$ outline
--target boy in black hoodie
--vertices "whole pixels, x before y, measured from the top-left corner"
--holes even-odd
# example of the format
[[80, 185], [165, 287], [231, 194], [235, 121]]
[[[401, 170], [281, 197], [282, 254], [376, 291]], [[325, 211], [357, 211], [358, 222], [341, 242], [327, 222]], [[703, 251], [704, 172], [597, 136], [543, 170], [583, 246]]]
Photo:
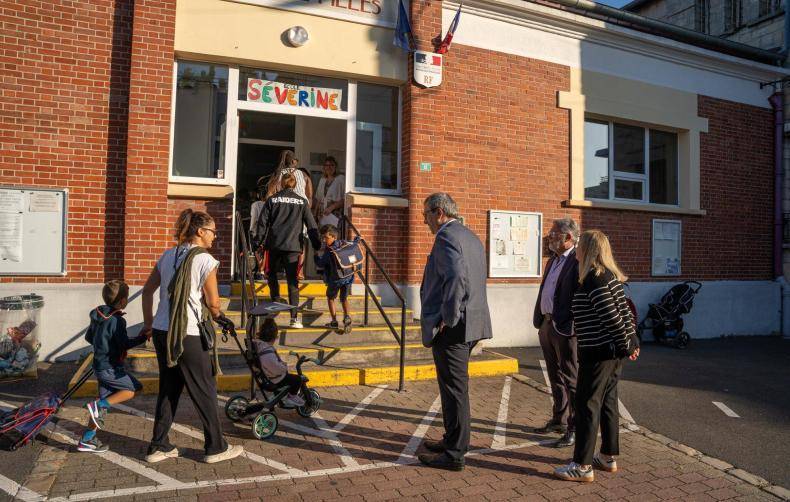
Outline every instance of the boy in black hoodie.
[[99, 387], [99, 399], [86, 404], [90, 419], [87, 428], [77, 446], [78, 451], [105, 453], [109, 448], [100, 442], [96, 436], [96, 430], [104, 428], [104, 419], [111, 405], [117, 404], [131, 399], [143, 387], [138, 380], [126, 372], [123, 364], [127, 350], [145, 343], [148, 339], [144, 334], [129, 340], [122, 310], [128, 303], [129, 286], [120, 280], [111, 280], [103, 286], [102, 295], [105, 304], [99, 306], [90, 313], [90, 324], [85, 336], [86, 340], [93, 346], [93, 366]]

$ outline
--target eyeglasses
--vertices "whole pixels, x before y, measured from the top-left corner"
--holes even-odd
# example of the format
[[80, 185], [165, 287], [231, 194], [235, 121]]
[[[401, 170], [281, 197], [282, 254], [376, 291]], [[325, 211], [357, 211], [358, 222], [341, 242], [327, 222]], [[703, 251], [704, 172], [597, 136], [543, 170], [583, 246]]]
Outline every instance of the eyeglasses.
[[210, 231], [216, 238], [217, 233], [218, 232], [214, 229], [207, 227], [200, 227], [204, 230]]

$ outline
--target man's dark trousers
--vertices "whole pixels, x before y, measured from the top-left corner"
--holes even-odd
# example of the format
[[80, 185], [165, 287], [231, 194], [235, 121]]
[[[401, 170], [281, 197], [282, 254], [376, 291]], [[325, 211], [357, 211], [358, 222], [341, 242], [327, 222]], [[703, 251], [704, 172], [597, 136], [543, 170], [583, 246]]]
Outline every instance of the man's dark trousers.
[[553, 407], [552, 420], [565, 426], [571, 431], [575, 431], [574, 416], [574, 408], [578, 368], [577, 359], [577, 340], [575, 336], [564, 336], [556, 332], [549, 316], [545, 316], [539, 331], [539, 339], [545, 362], [553, 398]]
[[468, 367], [471, 350], [477, 342], [464, 342], [466, 325], [462, 322], [452, 328], [446, 328], [434, 338], [432, 349], [437, 373], [445, 432], [443, 439], [446, 455], [456, 461], [463, 461], [464, 456], [468, 450], [470, 438], [470, 425], [471, 417], [468, 390]]

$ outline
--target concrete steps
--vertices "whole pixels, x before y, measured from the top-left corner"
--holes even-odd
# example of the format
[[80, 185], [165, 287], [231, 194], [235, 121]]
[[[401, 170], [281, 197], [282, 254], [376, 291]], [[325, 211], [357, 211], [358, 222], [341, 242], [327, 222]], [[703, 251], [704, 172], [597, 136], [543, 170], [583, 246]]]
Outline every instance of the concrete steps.
[[[322, 364], [305, 363], [304, 370], [313, 386], [351, 385], [368, 385], [397, 382], [399, 378], [400, 347], [372, 301], [369, 306], [369, 325], [361, 326], [364, 311], [364, 296], [350, 297], [354, 326], [350, 334], [339, 333], [323, 326], [330, 321], [325, 296], [325, 286], [321, 283], [307, 282], [300, 289], [300, 304], [306, 303], [311, 310], [302, 312], [303, 329], [292, 329], [287, 326], [288, 314], [279, 315], [280, 333], [276, 346], [280, 355], [294, 372], [297, 358], [291, 351], [318, 359]], [[431, 350], [422, 346], [419, 324], [413, 320], [412, 312], [408, 309], [407, 314], [404, 379], [409, 380], [436, 379], [436, 374]], [[218, 353], [223, 374], [217, 377], [219, 391], [237, 391], [249, 389], [250, 377], [246, 363], [234, 340], [223, 341], [218, 336]], [[144, 384], [144, 393], [156, 393], [158, 389], [158, 366], [152, 342], [145, 346], [130, 350], [126, 360], [127, 368]], [[518, 372], [518, 364], [516, 359], [483, 350], [478, 346], [470, 361], [470, 376], [491, 376]], [[241, 287], [238, 283], [231, 286], [231, 296], [221, 299], [225, 314], [241, 327], [240, 298]], [[396, 329], [400, 334], [401, 308], [389, 306], [384, 309]], [[77, 396], [91, 396], [96, 394], [96, 382], [92, 379], [78, 391]], [[246, 329], [240, 328], [236, 330], [242, 346], [245, 346]], [[255, 289], [268, 300], [268, 289], [261, 284]], [[85, 361], [75, 379], [87, 368], [90, 361]], [[341, 309], [337, 316], [342, 320]]]

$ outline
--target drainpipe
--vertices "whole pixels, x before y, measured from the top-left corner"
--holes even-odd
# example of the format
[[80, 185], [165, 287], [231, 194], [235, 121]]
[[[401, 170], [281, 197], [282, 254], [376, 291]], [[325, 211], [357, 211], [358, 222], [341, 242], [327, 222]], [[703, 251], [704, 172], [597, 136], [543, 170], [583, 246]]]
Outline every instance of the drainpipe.
[[593, 14], [607, 21], [642, 31], [736, 56], [773, 65], [780, 65], [784, 59], [783, 53], [770, 51], [706, 34], [635, 14], [630, 12], [600, 4], [590, 0], [527, 0], [534, 3], [565, 7], [571, 10], [581, 11], [587, 14]]
[[780, 284], [780, 333], [784, 336], [788, 335], [785, 331], [785, 326], [790, 327], [790, 323], [785, 321], [785, 312], [790, 311], [784, 307], [790, 299], [788, 295], [790, 290], [787, 286], [783, 271], [784, 256], [783, 243], [783, 218], [784, 174], [784, 137], [785, 99], [784, 94], [787, 90], [776, 91], [769, 99], [774, 113], [774, 210], [773, 261], [773, 271], [775, 280]]
[[787, 14], [790, 13], [790, 0], [784, 0], [784, 27], [783, 50], [783, 56], [785, 62], [788, 57], [790, 50], [790, 15]]

